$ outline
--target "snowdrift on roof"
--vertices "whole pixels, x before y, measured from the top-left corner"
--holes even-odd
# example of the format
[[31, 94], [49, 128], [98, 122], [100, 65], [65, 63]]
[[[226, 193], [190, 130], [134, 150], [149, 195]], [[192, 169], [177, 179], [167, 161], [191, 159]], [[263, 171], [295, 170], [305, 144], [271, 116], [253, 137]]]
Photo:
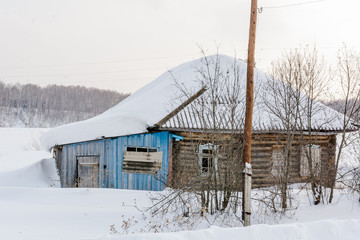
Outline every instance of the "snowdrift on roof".
[[50, 148], [56, 145], [86, 141], [110, 137], [129, 135], [147, 132], [147, 127], [152, 126], [166, 116], [172, 109], [172, 101], [174, 97], [179, 95], [179, 88], [173, 84], [175, 74], [182, 84], [189, 86], [194, 85], [196, 78], [196, 70], [195, 66], [201, 64], [201, 59], [192, 62], [183, 64], [174, 69], [163, 74], [158, 78], [137, 91], [117, 105], [111, 108], [102, 114], [87, 120], [61, 126], [54, 128], [43, 135], [41, 141], [46, 148]]
[[[190, 95], [184, 94], [184, 89], [194, 93], [203, 87], [199, 84], [204, 77], [201, 69], [210, 68], [208, 72], [215, 72], [217, 67], [227, 74], [236, 68], [240, 75], [241, 84], [240, 89], [239, 107], [243, 109], [244, 105], [246, 74], [246, 63], [224, 55], [214, 55], [185, 63], [163, 74], [155, 80], [142, 88], [115, 106], [111, 108], [102, 114], [87, 120], [57, 127], [49, 131], [42, 136], [42, 143], [49, 149], [53, 146], [112, 137], [143, 133], [147, 131], [148, 127], [152, 127], [187, 99]], [[278, 131], [283, 129], [281, 121], [272, 113], [266, 109], [268, 103], [274, 101], [274, 96], [265, 93], [268, 89], [267, 84], [280, 81], [274, 80], [255, 68], [254, 78], [255, 88], [253, 123], [253, 129], [256, 131]], [[316, 103], [315, 106], [318, 110], [314, 115], [311, 127], [312, 130], [325, 131], [336, 131], [341, 130], [342, 126], [341, 121], [342, 115], [332, 109], [327, 107], [320, 103]], [[190, 104], [162, 126], [165, 129], [190, 128], [201, 129], [203, 126], [199, 120], [194, 119], [194, 123], [176, 122], [176, 119], [182, 119], [182, 115], [191, 113], [189, 109]], [[224, 119], [229, 119], [226, 117], [227, 111], [221, 113], [225, 115]], [[229, 73], [229, 81], [233, 80]], [[204, 94], [209, 94], [208, 91]]]

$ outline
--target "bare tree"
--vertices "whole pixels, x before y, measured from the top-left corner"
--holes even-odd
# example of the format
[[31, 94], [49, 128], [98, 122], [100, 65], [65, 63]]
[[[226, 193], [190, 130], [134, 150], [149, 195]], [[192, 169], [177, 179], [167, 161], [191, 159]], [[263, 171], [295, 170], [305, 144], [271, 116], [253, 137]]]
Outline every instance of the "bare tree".
[[[320, 149], [316, 147], [317, 135], [318, 133], [313, 131], [313, 126], [316, 121], [314, 117], [316, 114], [323, 111], [325, 107], [324, 105], [318, 103], [321, 99], [331, 78], [330, 70], [327, 69], [323, 58], [320, 58], [315, 47], [312, 51], [306, 50], [303, 55], [302, 70], [303, 89], [299, 89], [307, 96], [301, 101], [303, 104], [298, 105], [303, 108], [298, 112], [305, 115], [305, 117], [299, 116], [300, 124], [300, 129], [303, 148], [302, 149], [302, 153], [307, 160], [307, 168], [315, 205], [319, 204], [322, 196], [322, 187], [327, 185], [329, 181], [327, 176], [321, 176], [321, 156]], [[330, 122], [334, 119], [329, 118], [320, 124], [325, 124]], [[315, 123], [320, 127], [322, 126], [318, 123]]]
[[298, 77], [301, 72], [299, 61], [301, 62], [300, 56], [297, 51], [296, 53], [290, 52], [277, 61], [273, 63], [272, 78], [280, 80], [278, 81], [274, 81], [270, 78], [267, 86], [269, 91], [264, 91], [264, 102], [267, 107], [268, 111], [280, 121], [281, 126], [284, 130], [284, 144], [278, 149], [278, 153], [273, 153], [273, 166], [271, 172], [277, 184], [281, 197], [281, 207], [284, 212], [288, 207], [287, 203], [289, 195], [288, 192], [288, 188], [290, 172], [290, 162], [292, 154], [296, 130], [300, 127], [298, 122], [299, 116], [299, 107], [301, 99], [300, 90], [302, 87], [302, 83]]
[[[206, 92], [196, 98], [176, 115], [174, 120], [183, 128], [179, 134], [186, 137], [181, 141], [174, 144], [174, 153], [173, 157], [174, 169], [174, 175], [173, 185], [174, 191], [192, 193], [199, 207], [194, 214], [204, 215], [206, 213], [214, 214], [232, 211], [236, 214], [240, 208], [240, 198], [242, 166], [241, 162], [242, 152], [242, 134], [244, 114], [244, 97], [240, 93], [245, 75], [244, 70], [235, 58], [231, 60], [220, 55], [206, 57], [203, 51], [203, 57], [194, 68], [197, 77], [193, 86], [189, 87], [178, 81], [177, 76], [173, 74], [174, 83], [180, 93], [177, 97], [180, 101], [175, 103], [173, 108], [195, 95], [200, 89], [205, 88]], [[188, 206], [183, 209], [194, 209], [187, 201], [174, 200], [182, 196], [178, 194], [172, 194], [174, 202], [181, 203]], [[163, 204], [156, 204], [156, 206], [163, 206]]]
[[279, 140], [282, 144], [278, 153], [273, 154], [273, 165], [272, 172], [280, 190], [283, 211], [287, 208], [288, 194], [288, 185], [291, 181], [292, 168], [299, 162], [292, 160], [300, 155], [306, 158], [307, 164], [308, 178], [310, 182], [315, 204], [320, 202], [321, 183], [319, 172], [319, 166], [314, 165], [314, 159], [313, 147], [316, 142], [316, 136], [317, 132], [312, 132], [314, 121], [313, 116], [317, 113], [323, 110], [324, 106], [316, 103], [327, 85], [328, 74], [323, 59], [319, 57], [316, 49], [310, 50], [307, 48], [303, 50], [296, 49], [284, 54], [281, 58], [273, 63], [272, 77], [277, 80], [271, 80], [267, 87], [269, 91], [265, 91], [265, 103], [269, 112], [277, 119], [276, 123], [281, 126], [273, 126], [283, 129], [283, 133]]
[[[344, 149], [347, 145], [347, 136], [346, 131], [350, 128], [353, 121], [352, 119], [357, 117], [359, 112], [360, 106], [360, 58], [359, 54], [355, 52], [350, 50], [344, 45], [339, 51], [338, 56], [338, 65], [336, 79], [339, 79], [340, 83], [340, 90], [338, 93], [343, 101], [342, 100], [342, 105], [339, 109], [343, 115], [342, 122], [343, 128], [340, 134], [339, 133], [340, 139], [338, 142], [338, 150], [335, 161], [334, 176], [331, 183], [331, 188], [329, 198], [330, 204], [333, 200], [335, 184], [336, 184], [336, 175], [338, 172], [340, 160]], [[353, 177], [356, 178], [357, 174]]]

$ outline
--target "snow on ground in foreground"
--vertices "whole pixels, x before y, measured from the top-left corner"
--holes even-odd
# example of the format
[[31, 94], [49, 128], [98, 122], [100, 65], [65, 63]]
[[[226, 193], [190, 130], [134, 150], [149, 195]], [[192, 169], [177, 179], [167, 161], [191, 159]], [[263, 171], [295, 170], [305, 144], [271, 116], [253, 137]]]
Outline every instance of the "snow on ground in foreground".
[[316, 240], [322, 239], [331, 240], [358, 240], [360, 235], [360, 219], [346, 220], [326, 220], [307, 223], [286, 224], [274, 226], [268, 225], [255, 225], [245, 228], [221, 228], [213, 226], [208, 229], [193, 231], [188, 231], [173, 233], [141, 234], [122, 236], [114, 236], [110, 238], [106, 237], [96, 239], [100, 240], [106, 239], [153, 240], [151, 239], [158, 240], [175, 239], [179, 240], [186, 239], [203, 239], [210, 240], [227, 239], [274, 240], [301, 240], [299, 239]]
[[[39, 136], [46, 129], [12, 129], [0, 128], [0, 205], [0, 239], [52, 240], [63, 239], [195, 239], [278, 239], [359, 239], [360, 233], [360, 208], [358, 202], [344, 191], [336, 190], [335, 195], [335, 201], [332, 205], [325, 204], [317, 206], [310, 205], [308, 196], [306, 191], [294, 191], [298, 207], [297, 211], [290, 211], [287, 217], [272, 219], [272, 215], [264, 215], [253, 201], [253, 226], [246, 228], [222, 228], [211, 225], [220, 223], [215, 221], [208, 214], [207, 219], [198, 217], [200, 221], [194, 225], [185, 223], [184, 219], [172, 220], [182, 211], [172, 212], [165, 216], [152, 217], [149, 211], [145, 211], [152, 204], [149, 198], [150, 194], [154, 196], [160, 193], [155, 192], [109, 189], [96, 189], [56, 188], [59, 184], [54, 161], [50, 153], [43, 150], [39, 144]], [[171, 233], [167, 231], [177, 231], [191, 229], [197, 231], [190, 231]], [[157, 234], [149, 233], [156, 231], [164, 231], [165, 233]], [[265, 225], [260, 223], [267, 223], [275, 225]]]
[[[292, 218], [293, 223], [285, 225], [255, 225], [251, 228], [225, 229], [212, 226], [209, 230], [199, 230], [192, 232], [169, 233], [157, 235], [142, 235], [138, 233], [147, 233], [155, 230], [155, 226], [166, 223], [165, 218], [151, 218], [149, 212], [141, 212], [152, 204], [148, 199], [149, 193], [145, 191], [122, 190], [108, 189], [70, 189], [48, 188], [22, 188], [0, 187], [0, 239], [35, 239], [40, 240], [45, 239], [105, 239], [109, 238], [120, 239], [222, 239], [227, 235], [229, 240], [241, 235], [254, 239], [338, 239], [337, 236], [342, 235], [342, 239], [358, 239], [360, 228], [360, 209], [352, 199], [343, 198], [334, 205], [312, 206], [306, 203], [307, 199], [303, 197], [303, 203]], [[171, 222], [166, 229], [164, 225], [163, 230], [172, 231], [182, 229]], [[119, 234], [111, 234], [110, 227], [113, 223]], [[211, 227], [203, 224], [199, 228], [206, 228]], [[126, 228], [124, 221], [128, 223], [130, 228]], [[316, 238], [320, 235], [326, 237]], [[131, 236], [134, 232], [137, 235]], [[126, 233], [130, 234], [125, 237]], [[327, 238], [328, 235], [333, 237]]]

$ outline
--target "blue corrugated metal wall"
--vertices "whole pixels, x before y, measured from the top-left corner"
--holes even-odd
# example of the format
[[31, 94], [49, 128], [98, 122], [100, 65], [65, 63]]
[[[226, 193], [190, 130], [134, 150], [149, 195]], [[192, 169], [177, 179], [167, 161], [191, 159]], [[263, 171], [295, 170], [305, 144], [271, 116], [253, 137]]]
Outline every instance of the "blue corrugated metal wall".
[[[76, 156], [95, 155], [99, 156], [99, 187], [110, 188], [132, 189], [139, 190], [151, 190], [158, 191], [164, 188], [163, 184], [157, 179], [161, 178], [163, 180], [167, 181], [169, 149], [169, 143], [171, 139], [169, 132], [158, 132], [160, 133], [148, 134], [139, 134], [114, 138], [64, 145], [62, 151], [61, 171], [60, 175], [61, 179], [62, 187], [75, 187], [75, 181], [77, 173]], [[123, 159], [124, 152], [127, 146], [142, 147], [151, 147], [163, 152], [162, 169], [156, 174], [126, 173], [122, 171]]]

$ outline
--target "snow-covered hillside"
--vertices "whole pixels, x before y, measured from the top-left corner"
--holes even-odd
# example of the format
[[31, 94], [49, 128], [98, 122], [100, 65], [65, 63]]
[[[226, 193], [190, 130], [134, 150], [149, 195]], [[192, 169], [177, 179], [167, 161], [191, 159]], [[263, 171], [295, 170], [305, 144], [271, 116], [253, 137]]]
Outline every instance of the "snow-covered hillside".
[[[63, 189], [59, 188], [55, 165], [50, 153], [43, 150], [39, 143], [39, 136], [47, 129], [40, 129], [0, 128], [0, 206], [0, 239], [32, 239], [36, 240], [49, 239], [177, 239], [276, 239], [359, 239], [360, 233], [360, 209], [358, 201], [344, 190], [336, 190], [336, 201], [332, 204], [311, 205], [307, 191], [301, 190], [295, 184], [293, 192], [297, 208], [282, 217], [276, 216], [262, 210], [255, 201], [253, 205], [253, 226], [246, 228], [241, 227], [241, 223], [229, 215], [222, 219], [209, 215], [190, 219], [186, 217], [179, 217], [181, 209], [169, 213], [165, 215], [152, 216], [150, 211], [146, 211], [152, 204], [151, 198], [158, 197], [159, 193], [155, 192], [109, 189]], [[227, 228], [229, 223], [238, 228]], [[254, 191], [253, 194], [262, 194], [262, 191]]]

